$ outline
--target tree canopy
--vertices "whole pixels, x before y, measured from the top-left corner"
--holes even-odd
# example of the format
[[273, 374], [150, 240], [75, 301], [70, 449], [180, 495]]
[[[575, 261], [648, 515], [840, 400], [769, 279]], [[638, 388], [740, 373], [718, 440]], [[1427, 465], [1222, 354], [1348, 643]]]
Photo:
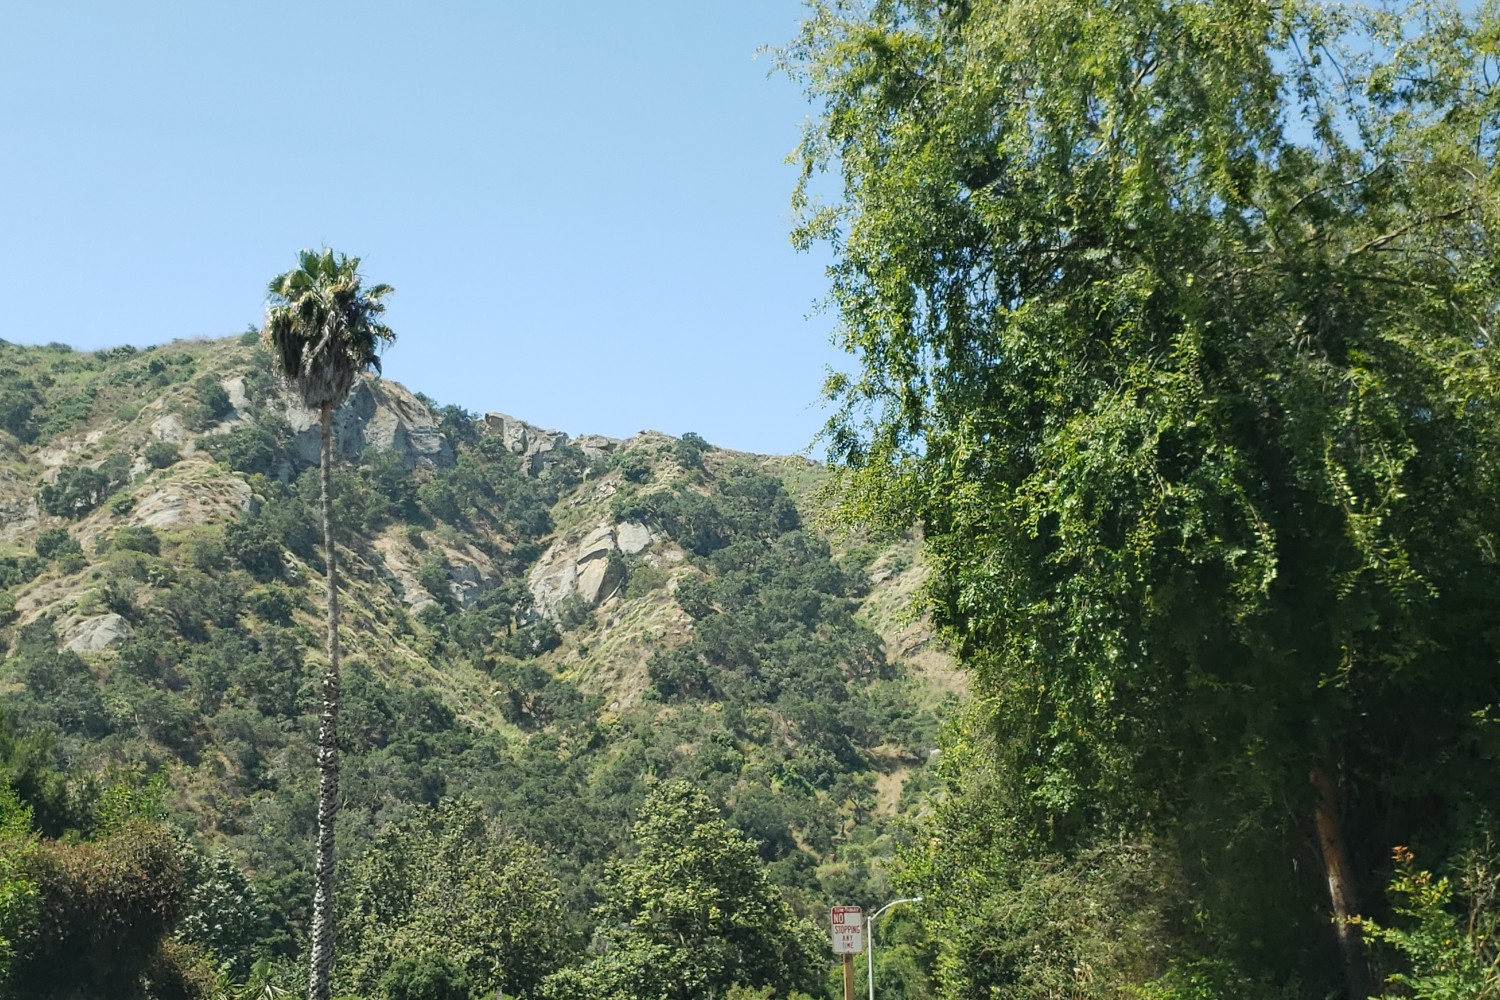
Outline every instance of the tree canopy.
[[[1500, 698], [1500, 660], [1488, 608], [1500, 576], [1497, 561], [1496, 255], [1497, 13], [1434, 2], [1389, 11], [1320, 3], [915, 1], [817, 4], [788, 60], [824, 110], [804, 138], [799, 241], [832, 246], [831, 301], [856, 369], [827, 385], [840, 408], [827, 430], [852, 516], [922, 526], [936, 561], [932, 606], [988, 692], [1012, 811], [1041, 842], [1074, 845], [1107, 831], [1165, 829], [1185, 845], [1207, 914], [1256, 922], [1234, 903], [1248, 879], [1286, 887], [1270, 925], [1242, 933], [1271, 967], [1338, 968], [1293, 919], [1319, 896], [1341, 918], [1379, 878], [1392, 842], [1440, 834], [1457, 813], [1494, 803], [1495, 734], [1482, 712]], [[813, 198], [825, 169], [843, 182], [831, 205]]]

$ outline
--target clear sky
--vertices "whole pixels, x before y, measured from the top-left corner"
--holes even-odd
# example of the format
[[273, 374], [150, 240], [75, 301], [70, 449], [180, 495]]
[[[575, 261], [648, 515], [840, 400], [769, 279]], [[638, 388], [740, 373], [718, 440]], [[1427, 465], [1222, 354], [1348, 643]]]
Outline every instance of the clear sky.
[[791, 40], [802, 10], [798, 0], [652, 0], [646, 3], [354, 2], [54, 1], [0, 4], [0, 338], [19, 343], [64, 342], [84, 349], [238, 333], [260, 320], [266, 281], [292, 266], [299, 247], [328, 245], [363, 259], [367, 278], [396, 286], [388, 318], [400, 338], [385, 358], [386, 374], [445, 403], [502, 412], [572, 433], [697, 432], [719, 445], [776, 454], [804, 449], [822, 424], [819, 389], [825, 367], [842, 363], [828, 341], [831, 319], [814, 311], [826, 286], [822, 260], [791, 248], [789, 198], [797, 170], [785, 163], [810, 108], [758, 48]]

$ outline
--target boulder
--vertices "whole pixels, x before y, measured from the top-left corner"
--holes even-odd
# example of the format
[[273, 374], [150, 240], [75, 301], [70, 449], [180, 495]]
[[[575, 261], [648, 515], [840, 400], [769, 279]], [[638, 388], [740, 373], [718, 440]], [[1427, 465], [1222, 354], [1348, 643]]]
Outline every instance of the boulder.
[[[355, 386], [346, 400], [333, 414], [334, 447], [339, 457], [357, 462], [367, 448], [376, 451], [394, 451], [408, 469], [421, 465], [448, 467], [454, 463], [452, 447], [439, 428], [437, 419], [425, 405], [400, 384], [378, 379], [365, 379]], [[318, 413], [301, 405], [299, 400], [288, 394], [283, 397], [283, 415], [293, 432], [292, 449], [303, 464], [316, 465], [320, 461], [321, 433]]]
[[187, 442], [188, 436], [187, 431], [180, 416], [175, 413], [166, 413], [154, 420], [150, 426], [150, 432], [155, 440], [162, 441], [173, 444], [182, 445]]
[[573, 441], [589, 459], [598, 459], [606, 457], [616, 451], [623, 442], [617, 439], [595, 434], [589, 434], [578, 437]]
[[85, 619], [68, 628], [62, 638], [63, 648], [78, 653], [97, 652], [133, 637], [133, 631], [128, 622], [118, 614], [110, 613]]
[[13, 538], [38, 527], [40, 516], [38, 499], [34, 496], [4, 500], [0, 500], [0, 538]]
[[647, 526], [628, 522], [619, 524], [601, 524], [579, 539], [555, 541], [533, 568], [528, 579], [528, 586], [538, 611], [545, 616], [554, 617], [563, 600], [576, 595], [592, 609], [615, 593], [623, 579], [619, 563], [609, 558], [611, 553], [639, 554], [657, 540]]

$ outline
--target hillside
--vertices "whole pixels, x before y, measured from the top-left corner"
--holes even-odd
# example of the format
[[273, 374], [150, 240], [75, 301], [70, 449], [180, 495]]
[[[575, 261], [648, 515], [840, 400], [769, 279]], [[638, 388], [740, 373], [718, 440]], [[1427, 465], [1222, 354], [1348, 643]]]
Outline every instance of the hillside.
[[[907, 610], [923, 572], [915, 540], [830, 537], [817, 529], [817, 464], [720, 450], [697, 436], [571, 437], [498, 413], [470, 414], [382, 380], [370, 380], [336, 413], [345, 679], [342, 857], [356, 860], [423, 808], [463, 799], [509, 836], [535, 846], [562, 894], [555, 957], [532, 977], [582, 961], [610, 863], [629, 852], [631, 821], [657, 782], [686, 778], [733, 828], [751, 838], [774, 883], [804, 917], [838, 901], [874, 901], [886, 891], [884, 867], [929, 788], [940, 707], [962, 687], [951, 663]], [[305, 929], [313, 819], [314, 680], [320, 673], [322, 587], [315, 422], [281, 391], [253, 334], [236, 339], [95, 352], [0, 345], [0, 707], [19, 738], [41, 739], [50, 766], [68, 775], [73, 790], [33, 817], [43, 835], [77, 829], [89, 795], [114, 784], [149, 789], [199, 858], [216, 852], [248, 879], [239, 929], [190, 940], [236, 977], [264, 958], [273, 972], [290, 970]], [[342, 965], [348, 988], [370, 988], [389, 961], [369, 956]]]

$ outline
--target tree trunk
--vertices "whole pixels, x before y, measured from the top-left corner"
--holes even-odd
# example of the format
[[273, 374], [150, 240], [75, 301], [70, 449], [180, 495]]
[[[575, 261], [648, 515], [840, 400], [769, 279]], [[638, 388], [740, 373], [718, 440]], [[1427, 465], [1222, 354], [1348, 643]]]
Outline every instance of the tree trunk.
[[1336, 786], [1323, 767], [1315, 767], [1308, 776], [1317, 793], [1315, 817], [1335, 928], [1344, 968], [1346, 986], [1350, 1000], [1366, 1000], [1370, 995], [1361, 933], [1358, 926], [1349, 921], [1359, 910], [1343, 833], [1343, 819]]
[[326, 402], [321, 406], [321, 495], [326, 566], [327, 666], [323, 681], [321, 718], [317, 747], [319, 778], [317, 814], [318, 824], [311, 934], [311, 962], [309, 1000], [329, 1000], [331, 971], [334, 957], [333, 897], [334, 867], [334, 825], [338, 807], [339, 763], [337, 737], [337, 725], [340, 700], [338, 625], [339, 616], [331, 477], [332, 453], [331, 404]]

